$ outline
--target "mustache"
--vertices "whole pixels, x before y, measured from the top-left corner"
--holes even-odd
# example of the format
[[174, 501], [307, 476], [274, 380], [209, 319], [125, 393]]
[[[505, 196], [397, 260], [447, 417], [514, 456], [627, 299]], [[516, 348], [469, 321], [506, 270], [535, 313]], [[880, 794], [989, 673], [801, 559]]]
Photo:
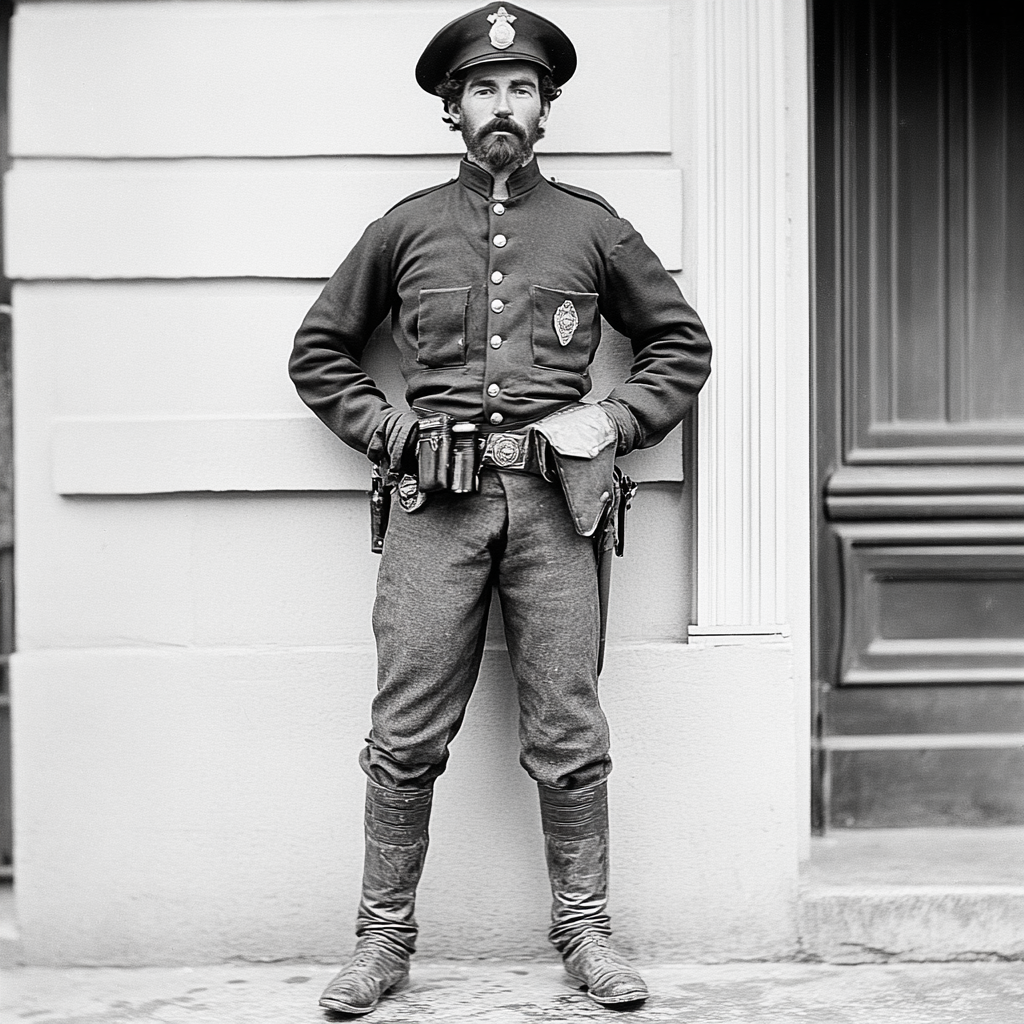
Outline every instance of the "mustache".
[[526, 141], [527, 134], [524, 128], [514, 121], [509, 119], [495, 118], [477, 130], [475, 138], [478, 141], [488, 134], [494, 132], [505, 132], [514, 136], [522, 141]]

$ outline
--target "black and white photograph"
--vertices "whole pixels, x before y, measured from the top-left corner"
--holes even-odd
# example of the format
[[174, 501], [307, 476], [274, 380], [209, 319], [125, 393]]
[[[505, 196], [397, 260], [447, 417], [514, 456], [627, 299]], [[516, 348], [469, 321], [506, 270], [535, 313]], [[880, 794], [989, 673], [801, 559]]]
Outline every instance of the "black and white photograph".
[[11, 1024], [535, 1024], [1018, 1024], [1024, 1013], [1024, 26], [1010, 0], [526, 0], [8, 0], [0, 7], [0, 1017]]

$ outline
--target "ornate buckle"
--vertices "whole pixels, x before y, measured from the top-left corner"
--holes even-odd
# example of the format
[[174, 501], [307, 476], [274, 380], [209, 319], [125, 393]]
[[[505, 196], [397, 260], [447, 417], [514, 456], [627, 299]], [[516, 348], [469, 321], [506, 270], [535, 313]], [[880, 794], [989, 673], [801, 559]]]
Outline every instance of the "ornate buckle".
[[518, 434], [506, 433], [493, 433], [487, 436], [485, 455], [496, 467], [508, 469], [521, 469], [525, 468], [527, 451], [526, 436]]

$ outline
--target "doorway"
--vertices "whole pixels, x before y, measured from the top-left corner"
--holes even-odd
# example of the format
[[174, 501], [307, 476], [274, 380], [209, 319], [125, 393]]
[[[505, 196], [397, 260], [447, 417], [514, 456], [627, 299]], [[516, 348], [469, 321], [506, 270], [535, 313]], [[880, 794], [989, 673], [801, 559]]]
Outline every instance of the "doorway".
[[816, 334], [815, 339], [815, 702], [814, 816], [817, 828], [1024, 824], [1024, 62], [1024, 33], [1014, 4], [981, 0], [922, 3], [890, 0], [813, 0]]

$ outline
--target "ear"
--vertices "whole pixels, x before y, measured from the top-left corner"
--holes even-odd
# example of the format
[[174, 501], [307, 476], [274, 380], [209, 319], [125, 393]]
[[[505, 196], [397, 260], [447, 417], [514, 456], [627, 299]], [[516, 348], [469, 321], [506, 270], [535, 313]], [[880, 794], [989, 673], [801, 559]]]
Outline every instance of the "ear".
[[458, 125], [461, 123], [461, 105], [459, 101], [453, 100], [448, 103], [446, 109], [446, 113], [453, 124]]
[[543, 126], [547, 121], [551, 106], [550, 100], [542, 100], [541, 113], [538, 122], [539, 125]]

